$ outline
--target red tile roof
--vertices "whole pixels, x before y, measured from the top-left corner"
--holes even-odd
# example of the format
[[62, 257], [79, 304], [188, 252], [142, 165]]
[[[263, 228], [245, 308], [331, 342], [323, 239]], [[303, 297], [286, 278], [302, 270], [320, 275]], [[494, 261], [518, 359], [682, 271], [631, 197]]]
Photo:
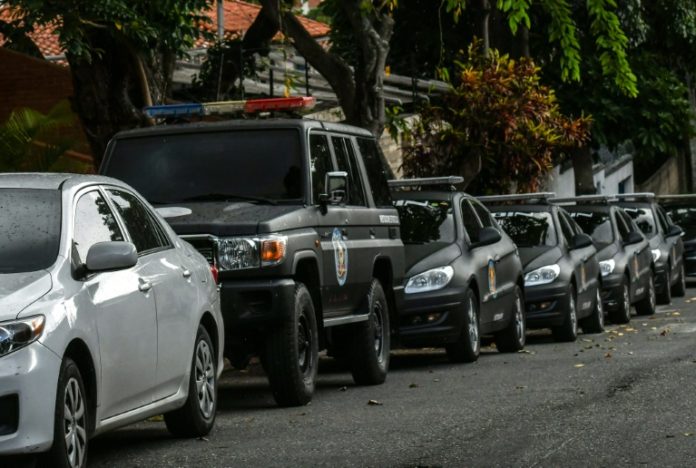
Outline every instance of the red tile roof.
[[[237, 0], [225, 0], [224, 7], [224, 19], [226, 36], [230, 37], [242, 35], [247, 31], [261, 10], [261, 6]], [[35, 27], [34, 33], [30, 34], [31, 39], [35, 42], [45, 57], [63, 54], [54, 25]], [[300, 16], [300, 21], [311, 35], [316, 38], [328, 36], [330, 29], [329, 25]], [[207, 13], [211, 19], [211, 23], [203, 27], [210, 31], [217, 31], [217, 24], [216, 7], [214, 6]], [[9, 7], [0, 8], [0, 20], [12, 20], [16, 19]], [[0, 34], [0, 46], [5, 42]], [[206, 46], [202, 40], [196, 46]]]

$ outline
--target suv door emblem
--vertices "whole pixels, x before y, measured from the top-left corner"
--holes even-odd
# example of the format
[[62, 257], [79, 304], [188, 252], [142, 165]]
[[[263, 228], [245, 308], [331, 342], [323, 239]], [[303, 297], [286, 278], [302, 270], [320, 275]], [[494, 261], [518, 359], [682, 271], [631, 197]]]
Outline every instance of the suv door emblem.
[[336, 274], [339, 286], [343, 286], [346, 282], [348, 270], [348, 249], [340, 229], [336, 228], [333, 230], [332, 241], [334, 252]]

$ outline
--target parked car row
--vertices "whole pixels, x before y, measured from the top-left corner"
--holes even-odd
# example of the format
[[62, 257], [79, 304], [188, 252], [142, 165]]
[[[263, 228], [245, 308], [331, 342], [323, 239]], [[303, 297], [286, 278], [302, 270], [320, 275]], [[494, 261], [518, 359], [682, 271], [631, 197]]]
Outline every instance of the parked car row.
[[653, 314], [656, 302], [684, 293], [681, 230], [648, 194], [558, 200], [546, 193], [475, 198], [456, 189], [460, 177], [394, 180], [376, 141], [369, 132], [350, 126], [295, 119], [158, 126], [120, 133], [109, 144], [98, 176], [21, 174], [0, 176], [0, 291], [0, 454], [47, 453], [55, 466], [86, 467], [89, 437], [161, 413], [170, 431], [177, 436], [203, 436], [214, 426], [218, 380], [225, 356], [236, 369], [259, 357], [278, 405], [306, 405], [314, 393], [320, 352], [325, 350], [349, 371], [357, 385], [375, 385], [385, 382], [393, 347], [443, 346], [454, 363], [477, 360], [483, 336], [492, 338], [500, 352], [517, 352], [525, 346], [527, 328], [550, 328], [558, 341], [575, 341], [579, 328], [588, 334], [604, 331], [605, 309], [613, 322], [628, 323], [632, 303], [640, 314]]

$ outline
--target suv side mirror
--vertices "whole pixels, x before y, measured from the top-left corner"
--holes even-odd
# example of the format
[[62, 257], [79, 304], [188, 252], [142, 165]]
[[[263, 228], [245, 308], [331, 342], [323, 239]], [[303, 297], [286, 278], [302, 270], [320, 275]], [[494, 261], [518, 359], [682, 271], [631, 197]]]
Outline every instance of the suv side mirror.
[[626, 240], [623, 242], [627, 245], [629, 245], [636, 244], [642, 242], [644, 238], [639, 232], [635, 231], [631, 231], [627, 236]]
[[138, 255], [135, 247], [131, 242], [114, 241], [112, 242], [101, 242], [91, 246], [88, 252], [85, 264], [87, 272], [102, 272], [128, 269], [136, 265], [138, 261]]
[[478, 247], [483, 246], [494, 244], [500, 241], [502, 237], [499, 231], [492, 227], [484, 227], [479, 231], [478, 242], [474, 243], [474, 247]]
[[337, 205], [342, 203], [346, 200], [348, 191], [348, 174], [344, 171], [338, 171], [334, 172], [328, 172], [325, 176], [325, 185], [326, 193], [320, 195], [319, 198], [320, 203], [324, 206], [328, 204]]
[[592, 238], [588, 235], [584, 233], [579, 233], [574, 235], [570, 243], [570, 249], [573, 250], [588, 247], [593, 245]]
[[666, 237], [673, 237], [680, 236], [683, 234], [683, 230], [680, 226], [676, 225], [672, 224], [674, 225], [670, 225], [666, 233]]

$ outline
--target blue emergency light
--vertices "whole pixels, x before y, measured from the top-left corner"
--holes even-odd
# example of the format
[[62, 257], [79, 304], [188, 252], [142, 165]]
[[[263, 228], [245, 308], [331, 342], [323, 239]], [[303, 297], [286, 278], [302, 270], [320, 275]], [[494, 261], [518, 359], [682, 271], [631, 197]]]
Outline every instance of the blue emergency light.
[[283, 98], [270, 98], [204, 103], [185, 103], [150, 106], [146, 107], [142, 110], [151, 118], [164, 118], [198, 116], [215, 115], [239, 113], [254, 113], [276, 111], [287, 111], [312, 108], [315, 104], [315, 98], [305, 96]]

